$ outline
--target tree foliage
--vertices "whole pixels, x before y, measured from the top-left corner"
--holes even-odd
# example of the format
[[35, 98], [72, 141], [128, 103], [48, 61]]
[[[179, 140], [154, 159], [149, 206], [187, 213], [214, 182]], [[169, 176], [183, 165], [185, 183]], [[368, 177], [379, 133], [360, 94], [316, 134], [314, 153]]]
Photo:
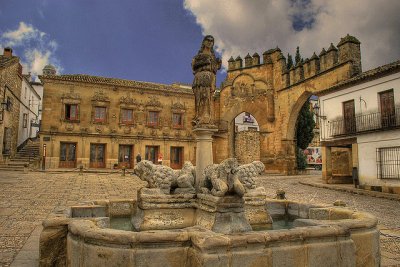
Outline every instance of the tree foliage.
[[297, 169], [303, 170], [307, 167], [307, 163], [306, 156], [301, 148], [297, 148], [296, 159], [297, 165]]
[[313, 118], [313, 114], [310, 109], [309, 101], [306, 101], [306, 102], [301, 109], [297, 120], [297, 129], [296, 133], [297, 143], [297, 147], [301, 148], [302, 150], [306, 149], [311, 142], [314, 136], [313, 130], [315, 126], [315, 123]]
[[300, 54], [299, 47], [296, 48], [295, 61], [295, 65], [298, 65], [300, 61], [301, 63], [302, 59], [302, 58]]
[[293, 65], [293, 60], [291, 55], [289, 54], [288, 53], [287, 62], [287, 70], [291, 70], [290, 69]]

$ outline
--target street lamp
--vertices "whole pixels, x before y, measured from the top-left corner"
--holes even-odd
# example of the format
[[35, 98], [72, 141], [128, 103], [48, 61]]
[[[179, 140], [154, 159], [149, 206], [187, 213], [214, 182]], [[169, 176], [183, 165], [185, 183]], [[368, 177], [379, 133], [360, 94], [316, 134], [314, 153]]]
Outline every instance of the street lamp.
[[320, 113], [320, 106], [319, 108], [318, 103], [314, 103], [316, 104], [313, 106], [314, 115], [315, 114], [317, 118], [319, 118], [323, 120], [326, 120], [326, 116], [321, 116]]

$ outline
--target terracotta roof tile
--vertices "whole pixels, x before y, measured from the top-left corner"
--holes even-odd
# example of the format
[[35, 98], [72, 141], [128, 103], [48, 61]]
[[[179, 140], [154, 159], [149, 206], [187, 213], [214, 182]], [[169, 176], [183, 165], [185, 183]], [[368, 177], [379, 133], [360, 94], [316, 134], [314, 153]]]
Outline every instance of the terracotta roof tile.
[[377, 78], [397, 72], [400, 72], [400, 60], [384, 65], [380, 66], [374, 69], [369, 70], [360, 74], [349, 79], [339, 83], [334, 86], [331, 87], [324, 91], [321, 95], [324, 95], [333, 91], [335, 91], [347, 88], [351, 86], [372, 80]]
[[0, 68], [2, 68], [11, 64], [17, 61], [18, 61], [18, 57], [13, 56], [10, 58], [11, 57], [6, 57], [2, 55], [0, 55]]
[[40, 75], [39, 78], [44, 82], [47, 80], [55, 80], [71, 82], [78, 82], [109, 85], [117, 86], [138, 88], [145, 89], [159, 90], [164, 91], [171, 91], [185, 93], [192, 93], [192, 89], [188, 88], [182, 87], [176, 84], [170, 85], [148, 82], [137, 81], [106, 77], [94, 76], [83, 74], [70, 74], [66, 75]]

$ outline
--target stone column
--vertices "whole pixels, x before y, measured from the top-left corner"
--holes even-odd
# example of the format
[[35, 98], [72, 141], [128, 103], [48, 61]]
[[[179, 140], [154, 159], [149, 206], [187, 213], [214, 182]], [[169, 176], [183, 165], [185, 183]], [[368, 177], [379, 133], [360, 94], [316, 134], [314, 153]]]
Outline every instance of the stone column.
[[213, 164], [212, 143], [212, 137], [213, 133], [217, 132], [217, 129], [200, 128], [196, 128], [192, 130], [195, 135], [196, 141], [196, 177], [195, 184], [196, 192], [199, 192], [204, 183], [204, 179], [203, 172], [206, 166]]
[[331, 151], [331, 147], [323, 146], [321, 151], [322, 153], [322, 179], [327, 183], [329, 183], [332, 178], [332, 168]]

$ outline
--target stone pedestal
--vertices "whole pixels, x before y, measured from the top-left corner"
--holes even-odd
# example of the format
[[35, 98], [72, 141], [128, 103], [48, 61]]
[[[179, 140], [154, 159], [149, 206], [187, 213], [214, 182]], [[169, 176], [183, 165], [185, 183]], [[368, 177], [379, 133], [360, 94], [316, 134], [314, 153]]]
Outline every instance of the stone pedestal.
[[266, 194], [264, 188], [259, 188], [252, 190], [244, 195], [245, 204], [244, 209], [245, 207], [245, 213], [246, 217], [250, 224], [253, 230], [261, 230], [272, 229], [272, 223], [273, 221], [267, 209], [266, 200]]
[[154, 230], [182, 229], [183, 228], [193, 226], [195, 218], [195, 194], [164, 194], [158, 189], [141, 188], [138, 192], [136, 211], [132, 218], [132, 224], [135, 230], [139, 231]]
[[213, 231], [219, 233], [227, 234], [251, 231], [252, 229], [246, 217], [244, 209], [244, 199], [237, 196], [230, 196], [218, 197], [207, 194], [197, 194], [197, 209], [196, 224]]
[[196, 192], [200, 192], [200, 188], [203, 187], [204, 182], [204, 178], [203, 173], [205, 168], [209, 165], [213, 164], [212, 143], [212, 135], [219, 130], [215, 128], [194, 128], [193, 132], [196, 138], [196, 177], [195, 184]]

